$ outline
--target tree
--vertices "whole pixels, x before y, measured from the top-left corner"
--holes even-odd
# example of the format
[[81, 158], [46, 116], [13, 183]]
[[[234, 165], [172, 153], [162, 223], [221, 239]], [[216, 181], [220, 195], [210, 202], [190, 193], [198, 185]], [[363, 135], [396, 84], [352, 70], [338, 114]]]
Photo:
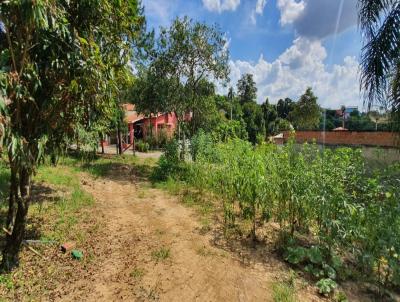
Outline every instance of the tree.
[[293, 111], [289, 114], [290, 119], [295, 125], [296, 129], [309, 130], [318, 129], [321, 113], [321, 109], [317, 103], [317, 97], [313, 93], [311, 88], [307, 88], [306, 92], [301, 96], [299, 100], [295, 105]]
[[248, 135], [249, 141], [254, 144], [260, 139], [265, 140], [265, 123], [261, 106], [254, 102], [247, 102], [242, 106], [243, 112], [243, 118], [246, 124], [246, 128]]
[[24, 236], [26, 219], [31, 198], [30, 194], [32, 177], [44, 154], [46, 143], [51, 141], [50, 148], [72, 137], [76, 126], [82, 126], [86, 129], [92, 129], [97, 122], [110, 114], [116, 107], [115, 97], [118, 91], [114, 75], [120, 70], [126, 67], [132, 55], [132, 46], [142, 30], [144, 21], [138, 1], [134, 0], [122, 1], [103, 0], [99, 1], [86, 1], [74, 0], [68, 1], [22, 0], [0, 2], [0, 24], [6, 39], [0, 43], [0, 77], [1, 115], [6, 118], [4, 143], [7, 147], [11, 174], [9, 208], [11, 235], [7, 235], [2, 261], [2, 268], [7, 271], [18, 265], [18, 252]]
[[240, 104], [239, 100], [234, 94], [231, 100], [229, 95], [227, 96], [216, 95], [214, 96], [216, 104], [216, 105], [218, 109], [219, 110], [224, 112], [227, 119], [237, 120], [241, 120], [243, 115], [242, 108]]
[[292, 131], [293, 129], [293, 127], [289, 121], [285, 119], [278, 118], [276, 122], [276, 132], [288, 131]]
[[359, 0], [358, 4], [359, 14], [359, 23], [363, 40], [363, 45], [361, 57], [361, 86], [364, 90], [365, 100], [369, 109], [377, 102], [382, 104], [386, 103], [389, 90], [389, 104], [393, 112], [393, 117], [398, 121], [396, 125], [400, 125], [400, 87], [399, 83], [400, 75], [400, 0]]
[[[170, 28], [162, 28], [160, 36], [156, 43], [155, 58], [151, 63], [150, 68], [153, 69], [157, 77], [166, 86], [163, 90], [163, 97], [165, 101], [165, 111], [174, 112], [178, 118], [179, 129], [184, 126], [186, 113], [190, 112], [196, 113], [202, 104], [203, 100], [203, 96], [200, 90], [203, 84], [202, 80], [210, 78], [223, 82], [227, 79], [229, 74], [228, 59], [229, 55], [225, 48], [226, 41], [221, 31], [215, 26], [212, 27], [200, 22], [195, 22], [185, 16], [182, 20], [178, 18], [174, 20]], [[183, 132], [183, 145], [181, 157], [184, 157], [185, 149], [185, 132]]]
[[255, 102], [257, 97], [257, 89], [255, 81], [253, 79], [253, 75], [251, 74], [244, 74], [239, 80], [237, 84], [237, 93], [239, 100], [242, 105], [246, 103], [247, 102]]
[[270, 104], [268, 98], [266, 100], [261, 106], [263, 113], [265, 123], [266, 133], [273, 134], [275, 130], [275, 124], [278, 117], [277, 111], [275, 105]]
[[278, 117], [283, 119], [287, 119], [291, 111], [293, 111], [294, 106], [294, 102], [289, 98], [285, 98], [283, 101], [283, 99], [279, 99], [276, 106]]

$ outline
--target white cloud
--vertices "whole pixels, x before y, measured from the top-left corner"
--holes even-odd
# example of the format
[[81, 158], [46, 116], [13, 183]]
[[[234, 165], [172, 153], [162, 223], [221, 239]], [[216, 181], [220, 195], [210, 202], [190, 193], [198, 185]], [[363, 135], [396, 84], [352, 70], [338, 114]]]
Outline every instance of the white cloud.
[[280, 19], [280, 23], [282, 26], [292, 24], [297, 35], [310, 38], [321, 39], [338, 32], [340, 33], [348, 28], [356, 25], [357, 21], [357, 0], [277, 0], [277, 6], [281, 14]]
[[[359, 64], [355, 57], [345, 57], [342, 63], [327, 67], [325, 63], [328, 56], [326, 50], [321, 41], [325, 38], [337, 32], [341, 32], [356, 24], [356, 0], [277, 0], [277, 6], [280, 12], [280, 22], [281, 26], [292, 25], [297, 38], [293, 42], [292, 46], [287, 49], [277, 58], [271, 62], [264, 59], [262, 54], [257, 62], [250, 62], [238, 60], [230, 62], [231, 72], [231, 83], [236, 84], [239, 78], [246, 73], [253, 73], [258, 89], [258, 102], [263, 102], [268, 97], [272, 103], [281, 98], [289, 97], [296, 100], [303, 94], [307, 87], [312, 87], [315, 93], [319, 98], [319, 103], [326, 107], [337, 108], [341, 105], [357, 105], [361, 107], [358, 76]], [[258, 11], [263, 11], [261, 4], [265, 5], [265, 1], [258, 1], [256, 8], [251, 11], [250, 20], [255, 24]]]
[[280, 11], [281, 15], [280, 20], [281, 25], [285, 25], [293, 23], [301, 15], [305, 8], [305, 4], [303, 0], [299, 2], [295, 0], [278, 0], [277, 2], [277, 6]]
[[178, 4], [177, 0], [160, 1], [154, 0], [143, 0], [142, 2], [144, 6], [145, 10], [146, 17], [153, 21], [157, 26], [168, 26], [171, 21], [174, 17], [174, 13]]
[[220, 13], [224, 11], [235, 11], [239, 5], [240, 4], [240, 0], [202, 0], [204, 6], [207, 10]]
[[257, 21], [256, 19], [256, 15], [262, 15], [266, 4], [267, 2], [267, 0], [257, 0], [257, 1], [255, 9], [252, 10], [250, 14], [250, 22], [254, 25], [255, 25]]
[[256, 10], [256, 13], [262, 15], [264, 10], [264, 8], [267, 2], [267, 0], [257, 0], [255, 12]]
[[312, 87], [315, 93], [319, 98], [320, 105], [333, 108], [339, 107], [343, 104], [348, 105], [361, 105], [358, 82], [358, 71], [359, 65], [357, 61], [354, 57], [345, 57], [342, 64], [333, 66], [329, 71], [323, 62], [327, 56], [326, 51], [320, 41], [303, 38], [297, 38], [289, 48], [279, 56], [276, 60], [269, 62], [261, 55], [258, 61], [253, 63], [239, 60], [230, 62], [231, 72], [231, 83], [236, 84], [238, 79], [245, 73], [252, 73], [258, 89], [258, 102], [261, 103], [268, 97], [271, 102], [275, 103], [278, 99], [288, 97], [297, 100], [301, 94], [303, 94], [307, 87]]

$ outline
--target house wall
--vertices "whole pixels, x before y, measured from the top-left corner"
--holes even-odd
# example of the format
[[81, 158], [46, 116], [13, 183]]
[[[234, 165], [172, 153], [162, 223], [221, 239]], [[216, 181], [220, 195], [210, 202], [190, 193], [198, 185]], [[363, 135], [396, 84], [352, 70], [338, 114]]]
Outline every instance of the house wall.
[[144, 135], [147, 135], [147, 133], [150, 129], [150, 124], [152, 125], [153, 129], [153, 133], [155, 134], [159, 131], [161, 126], [162, 128], [166, 130], [168, 136], [172, 136], [174, 133], [177, 127], [178, 123], [178, 121], [175, 114], [173, 113], [165, 113], [167, 114], [162, 114], [155, 117], [149, 118], [145, 118], [143, 121], [143, 131]]
[[[315, 141], [320, 144], [324, 143], [328, 145], [332, 145], [369, 146], [392, 147], [396, 147], [400, 139], [400, 137], [392, 132], [367, 132], [345, 131], [329, 131], [325, 132], [319, 131], [295, 131], [295, 138], [297, 143], [311, 142]], [[290, 136], [290, 132], [285, 130], [284, 135], [284, 140], [286, 143]]]

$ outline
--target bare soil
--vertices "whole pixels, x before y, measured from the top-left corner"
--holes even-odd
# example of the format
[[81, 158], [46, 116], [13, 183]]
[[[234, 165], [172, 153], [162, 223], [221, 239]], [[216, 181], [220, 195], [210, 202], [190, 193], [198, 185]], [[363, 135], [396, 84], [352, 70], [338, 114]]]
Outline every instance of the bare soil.
[[[162, 190], [152, 188], [150, 184], [135, 177], [128, 166], [118, 166], [105, 178], [92, 179], [88, 177], [81, 181], [85, 189], [93, 195], [96, 201], [95, 206], [103, 218], [103, 231], [104, 237], [98, 238], [95, 246], [98, 256], [96, 262], [82, 278], [74, 278], [69, 282], [62, 284], [53, 292], [51, 300], [61, 301], [273, 301], [272, 285], [276, 282], [284, 280], [288, 277], [288, 267], [273, 255], [260, 259], [258, 251], [245, 248], [241, 251], [226, 245], [217, 229], [204, 230], [194, 210], [183, 205], [178, 199]], [[317, 301], [324, 300], [316, 294], [315, 289], [301, 281], [297, 287], [297, 297], [299, 301]]]

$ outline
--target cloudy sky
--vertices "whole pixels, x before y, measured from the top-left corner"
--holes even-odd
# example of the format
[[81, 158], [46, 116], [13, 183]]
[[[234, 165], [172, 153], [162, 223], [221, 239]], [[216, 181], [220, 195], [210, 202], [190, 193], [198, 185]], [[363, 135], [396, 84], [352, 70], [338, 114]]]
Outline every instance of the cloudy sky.
[[359, 92], [358, 69], [358, 61], [361, 47], [360, 34], [357, 29], [357, 13], [356, 8], [357, 0], [142, 0], [144, 5], [149, 28], [159, 29], [160, 26], [168, 26], [173, 18], [187, 15], [193, 19], [212, 24], [217, 23], [225, 34], [229, 43], [231, 75], [231, 85], [235, 86], [237, 81], [243, 73], [253, 73], [258, 89], [258, 102], [263, 102], [267, 97], [274, 104], [279, 98], [290, 97], [296, 101], [308, 86], [312, 87], [319, 99], [320, 105], [330, 108], [337, 108], [341, 105], [358, 105], [361, 109], [362, 103]]

